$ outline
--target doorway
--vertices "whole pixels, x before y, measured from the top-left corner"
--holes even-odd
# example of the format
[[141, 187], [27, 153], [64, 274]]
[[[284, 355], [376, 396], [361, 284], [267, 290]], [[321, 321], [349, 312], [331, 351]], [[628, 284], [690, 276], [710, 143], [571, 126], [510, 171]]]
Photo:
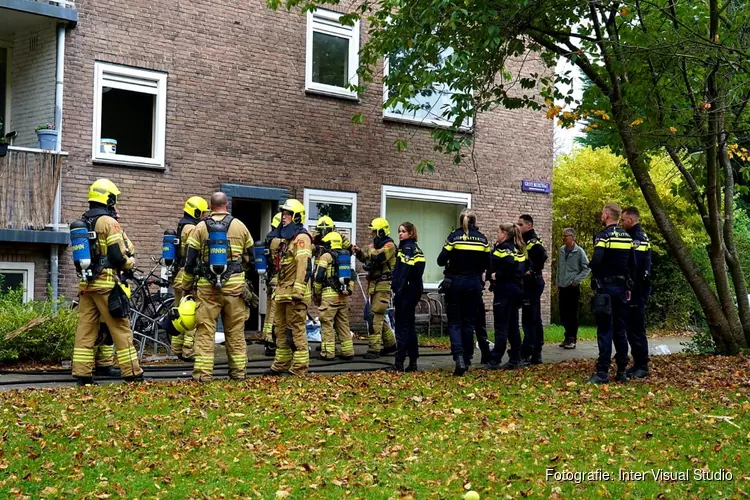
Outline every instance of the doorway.
[[[273, 201], [231, 197], [231, 215], [244, 223], [248, 229], [254, 241], [263, 241], [270, 230], [271, 219], [278, 206], [278, 202]], [[265, 288], [254, 268], [249, 274], [254, 288], [259, 297], [259, 305], [257, 314], [252, 314], [246, 323], [245, 330], [251, 332], [261, 332], [264, 317], [267, 309]]]

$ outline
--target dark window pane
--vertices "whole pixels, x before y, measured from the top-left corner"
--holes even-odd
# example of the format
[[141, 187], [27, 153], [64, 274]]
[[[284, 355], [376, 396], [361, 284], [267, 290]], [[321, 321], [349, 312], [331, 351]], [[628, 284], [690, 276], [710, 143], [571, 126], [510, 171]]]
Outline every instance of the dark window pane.
[[156, 95], [105, 87], [102, 94], [101, 139], [113, 139], [117, 141], [116, 154], [153, 158], [154, 115]]
[[348, 74], [349, 40], [348, 39], [317, 32], [313, 32], [313, 73], [312, 78], [314, 82], [339, 87], [344, 87], [348, 82]]
[[18, 273], [12, 272], [0, 272], [0, 293], [7, 290], [18, 288], [23, 288], [23, 282], [24, 274], [19, 272]]
[[320, 203], [311, 203], [309, 218], [314, 220], [324, 216], [329, 216], [336, 222], [352, 222], [352, 204]]

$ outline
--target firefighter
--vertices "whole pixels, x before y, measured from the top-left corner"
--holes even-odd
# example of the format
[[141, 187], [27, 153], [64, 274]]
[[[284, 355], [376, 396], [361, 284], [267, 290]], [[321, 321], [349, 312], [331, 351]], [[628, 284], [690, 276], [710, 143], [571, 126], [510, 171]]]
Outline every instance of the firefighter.
[[319, 317], [321, 325], [321, 346], [320, 359], [331, 360], [335, 358], [335, 347], [337, 339], [341, 347], [341, 353], [339, 357], [344, 360], [352, 360], [354, 355], [354, 346], [350, 331], [348, 309], [348, 298], [352, 293], [352, 284], [350, 279], [341, 279], [340, 259], [348, 259], [350, 254], [342, 249], [342, 237], [337, 231], [330, 231], [321, 239], [322, 251], [317, 261], [313, 291], [314, 295], [319, 302]]
[[623, 383], [627, 382], [626, 370], [628, 362], [628, 342], [626, 330], [627, 316], [627, 302], [630, 298], [633, 283], [632, 278], [634, 271], [634, 259], [633, 240], [629, 234], [617, 225], [621, 212], [618, 204], [610, 203], [603, 208], [599, 219], [606, 228], [595, 236], [594, 243], [594, 253], [589, 265], [592, 271], [592, 284], [596, 294], [592, 301], [592, 308], [596, 318], [599, 355], [596, 365], [596, 373], [588, 381], [589, 383], [604, 384], [610, 382], [609, 371], [612, 355], [612, 346], [614, 342], [617, 371], [616, 380]]
[[548, 256], [546, 251], [533, 226], [533, 219], [529, 214], [524, 214], [519, 217], [517, 225], [521, 231], [526, 247], [526, 252], [531, 266], [524, 276], [524, 300], [522, 308], [522, 323], [524, 334], [522, 349], [523, 364], [542, 364], [542, 350], [544, 342], [544, 334], [541, 310], [541, 299], [545, 284], [542, 272]]
[[454, 376], [463, 376], [468, 369], [473, 355], [473, 336], [476, 319], [479, 313], [483, 286], [481, 277], [489, 265], [490, 246], [488, 240], [477, 228], [477, 218], [474, 210], [466, 209], [459, 216], [460, 227], [449, 235], [437, 260], [438, 265], [445, 268], [443, 281], [440, 288], [441, 293], [445, 293], [448, 328], [451, 344], [451, 353], [455, 362]]
[[[110, 332], [106, 324], [102, 321], [100, 324], [100, 328], [95, 348], [94, 347], [95, 359], [95, 375], [111, 377], [117, 377], [121, 376], [121, 372], [119, 368], [115, 366], [115, 355], [114, 342]], [[135, 258], [135, 249], [132, 242], [123, 230], [123, 240], [126, 250], [126, 256]], [[119, 221], [119, 215], [115, 207], [113, 218]], [[120, 279], [124, 282], [124, 278], [121, 274]]]
[[[275, 271], [275, 267], [272, 262], [267, 262], [267, 271], [263, 278], [266, 284], [267, 309], [263, 325], [263, 337], [265, 346], [264, 353], [266, 357], [275, 357], [276, 351], [276, 336], [274, 328], [275, 302], [275, 291], [277, 284], [277, 275]], [[277, 213], [273, 218], [271, 224], [272, 230], [266, 235], [264, 248], [269, 249], [273, 239], [277, 234], [277, 230], [281, 223], [281, 213]], [[270, 252], [267, 251], [267, 261], [270, 261]]]
[[369, 228], [372, 232], [374, 242], [364, 250], [352, 244], [352, 249], [359, 261], [363, 263], [367, 274], [368, 286], [371, 308], [368, 320], [369, 342], [368, 352], [364, 355], [364, 359], [375, 359], [397, 350], [396, 339], [393, 331], [386, 321], [385, 316], [390, 304], [392, 275], [396, 261], [396, 245], [390, 237], [390, 229], [388, 221], [383, 218], [377, 218], [372, 220]]
[[[117, 275], [119, 271], [131, 272], [135, 262], [133, 257], [128, 257], [123, 237], [123, 232], [117, 220], [113, 217], [116, 203], [120, 192], [113, 182], [107, 179], [99, 179], [90, 186], [88, 198], [89, 210], [83, 214], [82, 219], [71, 224], [71, 235], [74, 263], [81, 279], [79, 287], [79, 319], [76, 332], [73, 356], [72, 373], [79, 385], [93, 384], [92, 374], [95, 364], [94, 349], [102, 320], [107, 326], [113, 339], [123, 378], [129, 382], [143, 381], [143, 374], [133, 342], [133, 337], [128, 318], [127, 299]], [[84, 241], [72, 235], [75, 228], [77, 234], [85, 233], [84, 239], [93, 232], [96, 239]]]
[[633, 366], [626, 371], [628, 378], [634, 378], [638, 379], [648, 377], [649, 373], [649, 366], [648, 344], [645, 321], [645, 306], [651, 292], [651, 244], [640, 223], [640, 214], [636, 206], [623, 209], [621, 225], [633, 239], [635, 266], [634, 282], [628, 307], [627, 335], [633, 359]]
[[[526, 245], [517, 226], [512, 223], [500, 224], [497, 241], [492, 253], [490, 275], [492, 286], [494, 292], [493, 305], [495, 332], [495, 345], [491, 355], [491, 361], [485, 366], [489, 369], [515, 369], [521, 367], [521, 339], [519, 327], [519, 309], [522, 305], [523, 297], [523, 278], [529, 267], [525, 249]], [[508, 342], [510, 340], [509, 360], [505, 365], [499, 365], [505, 353]]]
[[[330, 216], [322, 216], [317, 220], [315, 228], [315, 233], [313, 236], [313, 243], [318, 246], [322, 245], [322, 238], [326, 236], [329, 232], [336, 231], [336, 227], [334, 222]], [[352, 243], [344, 234], [339, 232], [342, 239], [342, 250], [351, 251]]]
[[313, 248], [312, 237], [305, 227], [305, 208], [297, 199], [289, 199], [280, 208], [282, 215], [282, 225], [277, 236], [273, 240], [270, 248], [278, 277], [276, 292], [276, 307], [274, 324], [277, 335], [277, 346], [275, 360], [266, 375], [290, 375], [305, 376], [309, 367], [309, 355], [306, 328], [307, 313], [312, 294], [309, 282], [312, 276], [312, 260]]
[[[411, 222], [405, 222], [398, 226], [399, 247], [395, 269], [393, 275], [392, 290], [394, 295], [395, 313], [395, 333], [397, 340], [398, 349], [396, 353], [394, 366], [396, 371], [407, 372], [417, 371], [418, 345], [418, 340], [415, 327], [415, 312], [423, 292], [423, 277], [425, 266], [424, 254], [417, 244], [417, 229]], [[404, 368], [404, 360], [409, 357], [408, 367]]]
[[247, 351], [244, 331], [245, 323], [249, 316], [249, 310], [244, 297], [247, 291], [244, 272], [254, 263], [253, 246], [254, 242], [246, 226], [228, 213], [228, 199], [225, 193], [217, 192], [212, 195], [210, 201], [211, 215], [198, 223], [188, 239], [188, 248], [183, 278], [184, 289], [192, 289], [197, 276], [197, 325], [194, 347], [195, 357], [193, 373], [193, 379], [202, 382], [211, 380], [213, 376], [215, 335], [218, 316], [222, 316], [225, 334], [230, 378], [234, 380], [246, 379]]
[[[173, 276], [174, 302], [176, 306], [180, 304], [182, 297], [190, 293], [192, 284], [184, 282], [184, 270], [188, 248], [188, 241], [199, 222], [209, 214], [208, 202], [203, 198], [198, 196], [194, 196], [185, 201], [183, 215], [177, 226], [177, 236], [179, 247], [177, 258], [174, 263]], [[172, 353], [184, 361], [194, 362], [193, 350], [195, 335], [195, 330], [190, 330], [171, 337]]]

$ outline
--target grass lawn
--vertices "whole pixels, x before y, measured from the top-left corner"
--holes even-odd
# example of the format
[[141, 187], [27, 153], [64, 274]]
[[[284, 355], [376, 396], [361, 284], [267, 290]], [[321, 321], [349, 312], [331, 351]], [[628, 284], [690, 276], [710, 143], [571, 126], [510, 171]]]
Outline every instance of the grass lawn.
[[[750, 358], [675, 356], [654, 358], [651, 381], [598, 387], [582, 384], [591, 367], [590, 360], [544, 365], [515, 372], [477, 371], [458, 379], [440, 371], [401, 375], [383, 372], [300, 379], [253, 379], [240, 383], [220, 381], [204, 385], [182, 382], [0, 393], [0, 498], [20, 497], [275, 498], [459, 499], [468, 488], [478, 491], [483, 499], [526, 497], [561, 498], [637, 497], [694, 498], [741, 497], [750, 493]], [[641, 472], [654, 470], [689, 471], [688, 481], [659, 482], [649, 475], [643, 481], [567, 482], [545, 480], [547, 468], [581, 472], [601, 470], [617, 475], [619, 468]], [[731, 472], [732, 481], [695, 481], [693, 469]], [[708, 415], [732, 417], [731, 423]]]

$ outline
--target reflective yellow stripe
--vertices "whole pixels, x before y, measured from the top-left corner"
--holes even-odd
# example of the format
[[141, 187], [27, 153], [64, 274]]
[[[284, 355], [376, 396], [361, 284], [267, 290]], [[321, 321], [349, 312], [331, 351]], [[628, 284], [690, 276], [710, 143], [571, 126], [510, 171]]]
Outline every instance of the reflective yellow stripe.
[[493, 251], [493, 256], [495, 256], [499, 258], [503, 258], [512, 255], [512, 251], [507, 249], [501, 249]]
[[452, 251], [453, 247], [454, 246], [452, 242], [446, 242], [443, 248], [448, 251]]
[[116, 243], [124, 241], [121, 234], [111, 234], [113, 235], [109, 235], [106, 239], [106, 245], [109, 246]]
[[74, 348], [73, 355], [74, 357], [85, 358], [90, 358], [92, 361], [94, 358], [94, 351], [93, 349], [85, 348]]
[[478, 251], [483, 252], [491, 252], [488, 244], [468, 242], [463, 242], [461, 243], [456, 243], [452, 246], [458, 250]]
[[291, 360], [292, 358], [292, 353], [291, 349], [286, 348], [288, 349], [277, 348], [275, 357], [275, 361], [282, 362], [286, 362]]
[[298, 351], [294, 352], [293, 357], [293, 362], [296, 364], [305, 364], [309, 363], [309, 351], [305, 350], [306, 351]]
[[123, 350], [118, 350], [117, 353], [118, 360], [122, 363], [137, 360], [138, 358], [137, 352], [134, 347], [130, 347]]
[[308, 249], [301, 249], [296, 252], [296, 256], [311, 257], [312, 255], [312, 251]]
[[187, 241], [187, 245], [192, 248], [198, 250], [200, 250], [200, 245], [198, 241], [198, 240], [191, 236], [192, 237], [189, 237]]
[[614, 242], [610, 242], [609, 247], [611, 249], [615, 249], [628, 250], [632, 249], [632, 244], [630, 243]]
[[608, 247], [609, 240], [607, 239], [601, 239], [596, 242], [595, 247], [606, 248]]
[[230, 368], [244, 368], [247, 364], [247, 355], [229, 355], [228, 358]]

